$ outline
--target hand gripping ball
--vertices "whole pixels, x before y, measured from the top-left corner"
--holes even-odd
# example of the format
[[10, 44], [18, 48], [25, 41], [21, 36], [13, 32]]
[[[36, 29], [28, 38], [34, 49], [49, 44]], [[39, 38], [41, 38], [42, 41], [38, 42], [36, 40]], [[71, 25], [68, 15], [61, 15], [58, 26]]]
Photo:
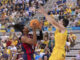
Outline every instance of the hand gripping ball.
[[39, 28], [40, 23], [39, 22], [37, 19], [34, 19], [30, 21], [30, 27], [33, 27], [34, 22], [36, 25], [35, 27]]

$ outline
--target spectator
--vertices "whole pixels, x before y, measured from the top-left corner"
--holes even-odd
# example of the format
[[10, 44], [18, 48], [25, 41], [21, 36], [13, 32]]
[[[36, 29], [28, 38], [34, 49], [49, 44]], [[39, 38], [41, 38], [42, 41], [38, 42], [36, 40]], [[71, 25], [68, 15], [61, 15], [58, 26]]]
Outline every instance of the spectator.
[[17, 47], [16, 46], [12, 44], [11, 48], [10, 48], [13, 54], [16, 52], [17, 52]]
[[77, 15], [80, 20], [80, 13], [77, 14], [79, 15]]
[[44, 37], [43, 44], [48, 45], [49, 39], [48, 41], [47, 37]]
[[69, 36], [67, 36], [66, 48], [66, 51], [69, 52], [70, 50], [70, 46], [71, 44]]
[[80, 50], [79, 52], [76, 56], [76, 60], [80, 60]]
[[5, 47], [2, 57], [3, 59], [8, 60], [8, 56], [6, 50], [6, 49]]
[[51, 53], [55, 45], [55, 42], [53, 37], [51, 37], [49, 41], [48, 46], [50, 50]]
[[42, 60], [48, 60], [50, 55], [49, 56], [50, 52], [49, 49], [45, 49], [45, 53], [42, 58]]
[[74, 32], [70, 32], [69, 37], [70, 38], [71, 46], [74, 46], [75, 45], [76, 35], [74, 34], [72, 33]]
[[76, 58], [72, 58], [71, 60], [76, 60]]

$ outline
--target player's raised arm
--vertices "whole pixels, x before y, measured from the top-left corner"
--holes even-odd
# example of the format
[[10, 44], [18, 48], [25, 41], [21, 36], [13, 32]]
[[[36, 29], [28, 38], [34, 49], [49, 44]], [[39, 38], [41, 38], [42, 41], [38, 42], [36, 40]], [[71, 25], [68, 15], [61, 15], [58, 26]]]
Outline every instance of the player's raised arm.
[[52, 24], [55, 28], [61, 31], [65, 31], [65, 27], [60, 24], [59, 23], [54, 20], [56, 19], [54, 19], [48, 15], [45, 11], [43, 7], [39, 7], [41, 8], [37, 11], [39, 12], [45, 16], [48, 22]]
[[[28, 38], [28, 36], [22, 36], [21, 40], [23, 44], [24, 43], [31, 44], [31, 45], [35, 45], [37, 42], [36, 29], [36, 25], [34, 25], [33, 29], [32, 27], [33, 31], [33, 38]], [[24, 28], [23, 32], [24, 30], [24, 33], [29, 29], [25, 28]]]

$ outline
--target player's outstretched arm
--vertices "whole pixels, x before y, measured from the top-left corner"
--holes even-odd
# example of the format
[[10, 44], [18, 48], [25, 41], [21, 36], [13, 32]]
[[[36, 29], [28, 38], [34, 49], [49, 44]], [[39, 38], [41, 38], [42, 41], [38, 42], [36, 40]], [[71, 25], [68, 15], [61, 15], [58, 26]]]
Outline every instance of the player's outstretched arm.
[[54, 27], [62, 32], [63, 31], [65, 31], [65, 27], [60, 24], [59, 23], [54, 20], [56, 19], [54, 19], [46, 13], [43, 7], [41, 6], [39, 10], [37, 11], [39, 12], [45, 16], [48, 22], [52, 24]]

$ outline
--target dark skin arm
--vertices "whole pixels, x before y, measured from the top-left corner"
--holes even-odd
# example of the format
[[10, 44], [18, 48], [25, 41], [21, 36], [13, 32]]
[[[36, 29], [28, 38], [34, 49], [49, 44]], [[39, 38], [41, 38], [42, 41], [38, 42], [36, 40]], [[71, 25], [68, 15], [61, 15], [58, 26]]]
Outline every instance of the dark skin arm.
[[22, 36], [21, 39], [22, 43], [27, 43], [28, 44], [35, 45], [37, 42], [36, 30], [35, 26], [37, 25], [34, 25], [33, 30], [33, 39], [29, 38], [26, 36]]

